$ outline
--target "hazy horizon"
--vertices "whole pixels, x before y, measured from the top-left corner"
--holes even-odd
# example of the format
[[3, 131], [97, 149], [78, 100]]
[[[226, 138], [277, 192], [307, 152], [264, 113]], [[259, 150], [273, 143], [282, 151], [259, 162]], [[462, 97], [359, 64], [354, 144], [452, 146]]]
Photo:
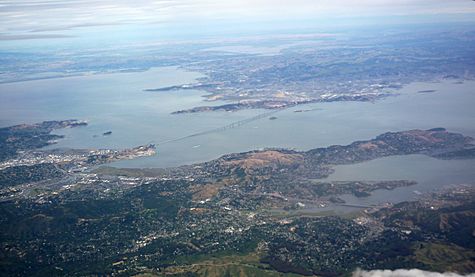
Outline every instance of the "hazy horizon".
[[359, 26], [374, 26], [455, 22], [474, 22], [475, 6], [474, 1], [439, 1], [419, 0], [385, 1], [367, 0], [358, 2], [346, 0], [331, 1], [291, 0], [274, 1], [266, 0], [251, 1], [245, 0], [236, 0], [221, 2], [205, 0], [154, 1], [150, 0], [134, 1], [102, 1], [92, 0], [70, 1], [30, 0], [28, 1], [0, 1], [0, 48], [6, 51], [19, 50], [36, 50], [47, 49], [52, 46], [70, 48], [78, 45], [96, 48], [117, 44], [152, 42], [163, 42], [172, 40], [199, 39], [214, 37], [230, 37], [242, 34], [283, 33], [299, 30], [328, 32], [338, 28], [353, 28]]

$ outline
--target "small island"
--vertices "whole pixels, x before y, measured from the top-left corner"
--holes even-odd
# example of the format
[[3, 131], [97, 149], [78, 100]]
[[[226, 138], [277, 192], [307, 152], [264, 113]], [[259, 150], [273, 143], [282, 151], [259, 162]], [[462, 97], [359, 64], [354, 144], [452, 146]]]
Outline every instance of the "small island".
[[417, 92], [423, 94], [428, 93], [433, 93], [437, 91], [435, 90], [421, 90]]

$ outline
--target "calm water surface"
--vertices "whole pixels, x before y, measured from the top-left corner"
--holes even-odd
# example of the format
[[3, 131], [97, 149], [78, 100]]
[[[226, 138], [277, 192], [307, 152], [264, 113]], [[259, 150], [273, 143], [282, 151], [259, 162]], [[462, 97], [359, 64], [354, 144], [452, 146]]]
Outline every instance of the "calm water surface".
[[418, 183], [414, 186], [399, 188], [391, 191], [387, 190], [380, 190], [373, 192], [370, 197], [358, 198], [352, 195], [346, 195], [342, 197], [348, 203], [362, 205], [371, 205], [389, 201], [394, 203], [417, 198], [422, 194], [436, 190], [448, 185], [455, 184], [466, 184], [475, 185], [475, 160], [442, 160], [423, 155], [407, 155], [405, 156], [397, 156], [387, 157], [358, 164], [335, 166], [335, 173], [328, 177], [325, 181], [344, 181], [359, 180], [364, 181], [399, 180], [397, 179], [413, 180]]
[[[175, 85], [193, 82], [200, 74], [181, 70], [174, 67], [164, 67], [142, 72], [107, 74], [0, 84], [0, 126], [75, 118], [89, 120], [89, 127], [59, 130], [55, 133], [64, 134], [66, 138], [53, 147], [89, 148], [127, 148], [152, 142], [157, 143], [216, 128], [266, 112], [262, 110], [248, 110], [236, 112], [218, 112], [191, 114], [171, 115], [173, 111], [201, 105], [218, 105], [220, 102], [205, 102], [201, 91], [146, 92], [142, 89]], [[160, 145], [156, 156], [111, 164], [120, 167], [169, 167], [210, 160], [225, 154], [269, 147], [282, 147], [303, 150], [337, 144], [348, 144], [356, 140], [366, 140], [385, 132], [419, 128], [424, 129], [441, 127], [475, 137], [475, 82], [469, 81], [459, 84], [448, 82], [414, 83], [394, 92], [401, 95], [374, 102], [340, 102], [311, 104], [288, 109], [275, 114], [278, 120], [261, 119], [236, 128]], [[338, 167], [335, 174], [329, 177], [334, 180], [412, 179], [420, 182], [417, 188], [400, 189], [390, 192], [382, 191], [367, 199], [349, 199], [357, 201], [379, 201], [390, 196], [395, 199], [405, 199], [414, 195], [413, 190], [423, 190], [452, 182], [475, 182], [475, 161], [442, 161], [417, 155], [403, 157], [392, 157], [355, 165]], [[314, 109], [310, 112], [298, 113], [294, 110]], [[432, 93], [417, 93], [422, 90], [437, 90]], [[111, 136], [101, 136], [105, 131], [113, 131]]]

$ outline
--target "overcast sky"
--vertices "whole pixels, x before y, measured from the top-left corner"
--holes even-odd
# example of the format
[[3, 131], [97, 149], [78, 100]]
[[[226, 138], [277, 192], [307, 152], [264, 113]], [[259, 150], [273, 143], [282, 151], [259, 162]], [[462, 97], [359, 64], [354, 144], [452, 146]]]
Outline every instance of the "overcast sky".
[[112, 26], [140, 24], [153, 24], [157, 25], [199, 22], [208, 22], [228, 20], [290, 20], [308, 18], [353, 16], [410, 15], [465, 14], [475, 14], [475, 2], [471, 0], [128, 0], [0, 0], [0, 40], [12, 40], [34, 38], [55, 38], [68, 37], [73, 29], [92, 29], [97, 26]]

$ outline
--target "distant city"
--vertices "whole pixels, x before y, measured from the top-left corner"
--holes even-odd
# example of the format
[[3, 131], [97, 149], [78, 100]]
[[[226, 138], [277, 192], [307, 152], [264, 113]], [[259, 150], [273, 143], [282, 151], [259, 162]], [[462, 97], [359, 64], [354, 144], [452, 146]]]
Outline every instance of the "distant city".
[[222, 2], [204, 1], [0, 1], [0, 276], [253, 276], [452, 277], [475, 276], [475, 32], [473, 1], [346, 1], [257, 1], [231, 0]]

